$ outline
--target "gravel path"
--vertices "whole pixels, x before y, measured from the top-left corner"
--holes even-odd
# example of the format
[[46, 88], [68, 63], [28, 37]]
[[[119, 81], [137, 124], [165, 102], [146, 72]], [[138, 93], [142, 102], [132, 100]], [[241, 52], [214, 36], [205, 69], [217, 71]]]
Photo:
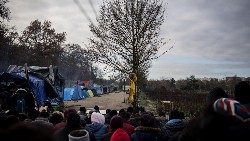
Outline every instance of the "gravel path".
[[79, 110], [79, 107], [83, 106], [86, 107], [87, 110], [91, 110], [95, 105], [98, 105], [100, 108], [100, 110], [104, 110], [109, 109], [114, 110], [112, 109], [119, 110], [123, 108], [127, 108], [129, 106], [133, 106], [127, 101], [129, 95], [124, 93], [125, 92], [116, 92], [118, 93], [113, 93], [105, 94], [95, 97], [90, 97], [82, 100], [74, 101], [64, 101], [64, 104], [66, 108], [73, 108], [77, 110]]

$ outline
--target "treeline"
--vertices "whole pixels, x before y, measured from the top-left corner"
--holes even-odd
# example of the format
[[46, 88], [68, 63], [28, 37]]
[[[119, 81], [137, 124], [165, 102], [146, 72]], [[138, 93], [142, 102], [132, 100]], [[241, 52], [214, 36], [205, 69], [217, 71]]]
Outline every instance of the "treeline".
[[140, 97], [143, 99], [148, 99], [152, 100], [156, 102], [156, 108], [158, 112], [162, 111], [167, 112], [169, 111], [169, 104], [165, 105], [165, 108], [161, 101], [169, 101], [173, 102], [173, 109], [177, 109], [184, 112], [189, 116], [195, 116], [200, 111], [203, 109], [206, 103], [206, 99], [208, 94], [213, 88], [218, 87], [223, 88], [233, 99], [235, 85], [242, 80], [240, 77], [234, 76], [221, 79], [214, 78], [200, 79], [194, 77], [196, 76], [192, 75], [191, 76], [185, 79], [178, 80], [174, 80], [174, 78], [169, 79], [157, 80], [151, 80], [147, 82], [145, 86], [144, 97]]
[[[169, 92], [188, 93], [195, 93], [193, 94], [200, 93], [207, 93], [211, 90], [216, 87], [220, 87], [230, 94], [233, 94], [234, 88], [234, 87], [238, 82], [242, 81], [242, 78], [240, 77], [235, 76], [223, 78], [224, 79], [212, 78], [195, 78], [194, 74], [193, 76], [192, 74], [191, 76], [185, 79], [182, 79], [176, 80], [173, 78], [169, 79], [155, 80], [148, 80], [145, 86], [146, 91], [151, 91], [151, 90], [159, 92]], [[250, 78], [246, 78], [247, 81], [248, 80]]]
[[102, 74], [101, 70], [98, 69], [98, 67], [93, 65], [84, 54], [82, 49], [80, 45], [76, 44], [65, 44], [66, 40], [66, 32], [58, 33], [52, 27], [50, 21], [46, 21], [42, 22], [38, 20], [34, 20], [19, 35], [15, 28], [16, 27], [9, 27], [7, 23], [1, 22], [0, 25], [0, 65], [0, 72], [6, 71], [9, 65], [18, 65], [23, 66], [26, 62], [30, 66], [35, 66], [48, 67], [49, 65], [53, 65], [58, 66], [61, 74], [67, 79], [73, 80], [82, 79], [90, 79], [94, 80], [98, 77], [100, 78]]

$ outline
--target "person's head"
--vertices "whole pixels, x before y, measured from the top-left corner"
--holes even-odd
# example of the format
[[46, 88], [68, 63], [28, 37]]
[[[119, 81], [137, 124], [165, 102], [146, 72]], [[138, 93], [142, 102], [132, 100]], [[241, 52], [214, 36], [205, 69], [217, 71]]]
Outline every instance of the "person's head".
[[207, 100], [207, 105], [210, 105], [214, 103], [217, 99], [222, 98], [228, 98], [229, 97], [227, 93], [221, 88], [220, 87], [216, 87], [212, 89], [207, 96], [206, 102]]
[[236, 84], [234, 92], [235, 99], [241, 103], [241, 104], [245, 104], [250, 103], [250, 86], [248, 82], [246, 81], [242, 81], [240, 82], [237, 84]]
[[44, 111], [40, 112], [39, 116], [45, 118], [49, 118], [50, 116], [50, 115], [47, 111]]
[[67, 115], [70, 113], [77, 113], [77, 111], [75, 109], [71, 108], [70, 108], [64, 111], [64, 118], [67, 118]]
[[119, 128], [123, 128], [123, 119], [119, 116], [116, 115], [112, 117], [110, 121], [110, 125], [111, 129], [115, 130]]
[[125, 112], [125, 110], [123, 108], [119, 110], [119, 114], [123, 112]]
[[130, 137], [129, 136], [123, 129], [119, 128], [112, 134], [110, 141], [130, 141]]
[[95, 111], [98, 112], [99, 112], [99, 106], [95, 105], [94, 108]]
[[169, 120], [174, 119], [183, 119], [183, 116], [181, 112], [177, 110], [174, 110], [170, 112], [169, 116]]
[[110, 114], [109, 112], [111, 118], [116, 115], [118, 114], [117, 110], [111, 110]]
[[70, 141], [89, 141], [90, 139], [89, 138], [89, 134], [87, 130], [74, 130], [70, 132], [68, 136], [69, 140]]
[[152, 116], [148, 114], [146, 114], [142, 115], [142, 117], [140, 118], [141, 124], [141, 126], [148, 127], [154, 127], [155, 123], [155, 118]]
[[124, 121], [128, 121], [130, 118], [130, 114], [129, 113], [125, 111], [126, 112], [119, 113], [119, 115]]
[[80, 107], [80, 112], [86, 113], [86, 108], [84, 107]]
[[9, 129], [8, 130], [5, 136], [9, 141], [16, 141], [18, 140], [23, 141], [21, 140], [30, 141], [53, 141], [53, 128], [50, 128], [42, 126], [33, 123], [28, 123], [20, 122], [16, 124]]
[[128, 111], [131, 115], [133, 112], [133, 107], [128, 107], [127, 109], [127, 113]]
[[57, 125], [55, 124], [59, 123], [63, 121], [63, 116], [61, 114], [57, 113], [53, 113], [49, 119], [49, 122], [53, 124], [53, 125]]
[[24, 121], [27, 117], [28, 118], [27, 114], [23, 113], [19, 113], [18, 118], [20, 121]]
[[111, 111], [111, 109], [106, 109], [106, 114], [110, 113]]
[[91, 122], [94, 123], [99, 123], [104, 124], [105, 122], [105, 118], [101, 113], [93, 112], [91, 115]]
[[67, 125], [77, 127], [81, 126], [80, 125], [80, 116], [76, 113], [72, 113], [72, 112], [68, 114], [67, 117], [66, 121]]
[[213, 105], [213, 110], [220, 115], [222, 115], [224, 117], [228, 118], [237, 120], [241, 122], [246, 122], [250, 121], [250, 112], [244, 105], [237, 101], [229, 98], [221, 98], [217, 100], [216, 100], [214, 104]]

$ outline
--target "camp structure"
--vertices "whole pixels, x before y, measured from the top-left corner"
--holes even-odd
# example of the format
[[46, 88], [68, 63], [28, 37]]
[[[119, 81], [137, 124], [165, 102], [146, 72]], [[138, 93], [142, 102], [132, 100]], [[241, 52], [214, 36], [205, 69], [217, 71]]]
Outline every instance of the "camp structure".
[[45, 101], [50, 101], [51, 104], [58, 105], [63, 103], [64, 78], [62, 77], [58, 71], [58, 67], [50, 65], [49, 67], [29, 66], [22, 66], [10, 65], [7, 70], [7, 71], [2, 73], [0, 76], [0, 80], [1, 88], [7, 87], [11, 85], [11, 84], [15, 84], [17, 87], [21, 88], [23, 84], [27, 83], [28, 87], [30, 88], [33, 94], [38, 107], [43, 106]]
[[84, 99], [90, 97], [98, 96], [102, 94], [103, 94], [103, 90], [101, 86], [94, 83], [93, 80], [89, 80], [85, 81], [81, 80], [77, 80], [75, 85], [72, 87], [68, 88], [64, 88], [64, 100], [79, 100]]

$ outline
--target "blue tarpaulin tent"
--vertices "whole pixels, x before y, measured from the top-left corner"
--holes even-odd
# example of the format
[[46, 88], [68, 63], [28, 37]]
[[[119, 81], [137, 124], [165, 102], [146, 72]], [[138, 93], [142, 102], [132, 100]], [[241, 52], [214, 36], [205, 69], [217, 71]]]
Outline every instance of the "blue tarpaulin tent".
[[72, 94], [73, 96], [74, 88], [65, 88], [64, 91], [64, 100], [71, 100]]
[[89, 97], [89, 95], [86, 90], [82, 90], [79, 84], [78, 84], [73, 88], [65, 88], [64, 91], [64, 100], [79, 100], [84, 99], [88, 97]]

